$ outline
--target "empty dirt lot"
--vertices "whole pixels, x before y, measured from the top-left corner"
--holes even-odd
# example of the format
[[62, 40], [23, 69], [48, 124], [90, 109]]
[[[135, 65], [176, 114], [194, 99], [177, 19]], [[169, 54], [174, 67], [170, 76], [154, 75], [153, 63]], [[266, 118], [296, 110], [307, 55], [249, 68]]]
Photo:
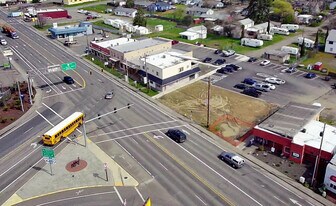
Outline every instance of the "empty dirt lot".
[[[226, 140], [233, 143], [237, 140], [252, 127], [257, 124], [273, 112], [276, 108], [276, 106], [263, 101], [223, 89], [215, 86], [211, 86], [210, 105], [210, 125], [209, 130]], [[180, 114], [185, 116], [191, 119], [199, 125], [206, 126], [207, 120], [207, 95], [208, 85], [204, 82], [200, 81], [170, 93], [160, 98], [160, 102], [174, 110]]]

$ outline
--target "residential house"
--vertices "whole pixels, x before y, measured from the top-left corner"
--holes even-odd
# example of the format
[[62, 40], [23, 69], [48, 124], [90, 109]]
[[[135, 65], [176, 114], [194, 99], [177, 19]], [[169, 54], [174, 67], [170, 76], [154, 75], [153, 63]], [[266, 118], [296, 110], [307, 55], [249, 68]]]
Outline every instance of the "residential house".
[[201, 39], [206, 39], [207, 37], [207, 28], [205, 26], [201, 25], [202, 26], [197, 26], [187, 29], [187, 31], [179, 33], [181, 37], [182, 38], [190, 40]]
[[180, 0], [180, 2], [178, 3], [183, 4], [189, 6], [200, 6], [198, 7], [202, 6], [203, 2], [202, 0]]
[[139, 8], [148, 9], [146, 8], [154, 2], [151, 2], [147, 0], [135, 0], [134, 3], [134, 7]]
[[96, 1], [94, 0], [63, 0], [63, 4], [66, 5], [71, 5], [84, 3], [89, 2]]
[[194, 7], [190, 7], [192, 8], [187, 8], [187, 14], [189, 15], [196, 16], [200, 16], [205, 14], [206, 15], [213, 15], [214, 13], [215, 12], [211, 9], [207, 8]]
[[297, 19], [300, 24], [309, 24], [313, 19], [314, 18], [313, 15], [307, 14], [302, 14], [304, 15], [299, 15], [296, 17]]
[[328, 36], [326, 40], [325, 47], [325, 52], [328, 53], [336, 54], [336, 30], [334, 29], [332, 30], [330, 30]]
[[171, 5], [165, 2], [158, 2], [154, 3], [148, 6], [147, 9], [149, 11], [156, 12], [154, 11], [164, 12], [170, 10], [171, 10]]
[[288, 53], [277, 50], [269, 50], [265, 52], [263, 56], [266, 59], [277, 61], [281, 63], [283, 63], [289, 60], [290, 58], [290, 54], [288, 54]]
[[334, 10], [336, 6], [336, 1], [333, 2], [332, 2], [329, 4], [329, 8], [330, 10]]
[[244, 30], [253, 26], [254, 26], [254, 21], [248, 18], [241, 20], [238, 21], [238, 23], [243, 26], [244, 26]]
[[224, 8], [224, 3], [220, 1], [212, 0], [211, 1], [203, 2], [203, 5], [202, 6], [209, 8], [218, 8], [216, 9]]
[[[269, 33], [267, 31], [268, 26], [268, 22], [266, 22], [264, 23], [258, 24], [251, 27], [248, 27], [246, 30], [247, 34], [250, 36], [255, 36], [259, 34]], [[274, 26], [271, 22], [270, 24], [270, 28]]]
[[112, 0], [106, 4], [114, 7], [121, 7], [126, 5], [126, 0]]
[[121, 7], [117, 7], [114, 11], [114, 14], [118, 16], [124, 16], [134, 18], [137, 12], [137, 10], [136, 9], [128, 8]]

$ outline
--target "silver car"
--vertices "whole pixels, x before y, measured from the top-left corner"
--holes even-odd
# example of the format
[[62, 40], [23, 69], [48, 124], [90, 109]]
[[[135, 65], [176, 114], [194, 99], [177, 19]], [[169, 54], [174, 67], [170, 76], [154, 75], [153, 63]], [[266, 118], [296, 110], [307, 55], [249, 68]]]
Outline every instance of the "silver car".
[[105, 96], [105, 99], [112, 99], [114, 95], [114, 92], [112, 91], [108, 92], [107, 92]]

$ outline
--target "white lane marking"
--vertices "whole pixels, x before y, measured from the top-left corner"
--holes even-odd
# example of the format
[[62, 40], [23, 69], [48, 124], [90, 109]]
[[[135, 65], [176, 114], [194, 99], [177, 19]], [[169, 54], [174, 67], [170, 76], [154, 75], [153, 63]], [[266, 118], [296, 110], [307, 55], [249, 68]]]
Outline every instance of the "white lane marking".
[[49, 123], [50, 125], [55, 126], [54, 124], [53, 124], [40, 113], [36, 110], [36, 113], [40, 115], [43, 119]]
[[104, 82], [102, 80], [98, 79], [96, 79], [100, 82]]
[[295, 76], [298, 77], [308, 73], [305, 72], [303, 72]]
[[83, 69], [84, 72], [89, 73], [88, 71], [84, 70]]
[[138, 143], [133, 137], [132, 139], [137, 145]]
[[33, 119], [35, 117], [33, 117], [29, 119], [18, 126], [13, 130], [7, 134], [0, 137], [0, 139], [4, 138], [4, 137], [13, 132], [25, 124]]
[[119, 198], [122, 204], [124, 205], [124, 202], [120, 194], [115, 186], [114, 185], [114, 189], [117, 194], [117, 195]]
[[261, 203], [260, 203], [244, 191], [230, 181], [226, 178], [220, 174], [215, 170], [204, 162], [197, 157], [186, 149], [172, 140], [170, 141], [172, 141], [178, 146], [186, 152], [197, 160], [209, 169], [226, 181], [238, 190], [248, 197], [252, 200], [259, 205], [263, 206], [262, 205]]
[[182, 129], [182, 133], [183, 132], [187, 134], [189, 135], [191, 134], [187, 131]]
[[285, 205], [288, 205], [284, 202], [279, 198], [275, 196], [273, 196], [273, 197]]
[[64, 92], [51, 95], [47, 96], [48, 97], [44, 97], [41, 99], [46, 99], [51, 97], [58, 96], [69, 93], [81, 90], [85, 89], [83, 88], [79, 88], [71, 91], [68, 91]]
[[42, 105], [43, 105], [53, 112], [55, 114], [62, 119], [65, 119], [61, 116], [55, 111], [50, 107], [44, 103], [42, 101]]
[[145, 202], [145, 200], [140, 192], [137, 187], [134, 187], [136, 191], [139, 195], [143, 202]]
[[159, 163], [164, 169], [168, 171], [168, 170], [163, 164], [159, 162]]
[[24, 134], [30, 131], [30, 130], [34, 128], [35, 127], [31, 127], [31, 128], [25, 131]]
[[296, 205], [300, 206], [302, 205], [298, 203], [298, 201], [291, 198], [289, 198], [292, 203], [294, 203], [294, 205]]
[[[146, 131], [133, 134], [129, 135], [121, 136], [122, 137], [117, 137], [113, 139], [104, 140], [95, 142], [97, 144], [98, 144], [106, 142], [113, 141], [121, 139], [128, 137], [142, 134], [152, 132], [158, 131], [171, 128], [172, 127], [166, 127], [168, 128], [163, 128], [151, 130]], [[110, 133], [103, 133], [105, 134], [100, 134], [92, 137], [88, 137], [91, 138], [99, 136], [107, 135]], [[179, 125], [181, 126], [176, 126], [178, 127], [182, 127], [187, 125]]]
[[96, 196], [110, 194], [117, 193], [114, 191], [110, 191], [108, 192], [104, 192], [91, 194], [78, 196], [74, 197], [65, 198], [52, 201], [47, 202], [40, 204], [39, 204], [35, 206], [40, 206], [47, 205], [51, 204], [65, 201], [70, 200], [82, 198], [94, 196]]
[[199, 199], [204, 205], [207, 205], [202, 199], [195, 194], [195, 197]]

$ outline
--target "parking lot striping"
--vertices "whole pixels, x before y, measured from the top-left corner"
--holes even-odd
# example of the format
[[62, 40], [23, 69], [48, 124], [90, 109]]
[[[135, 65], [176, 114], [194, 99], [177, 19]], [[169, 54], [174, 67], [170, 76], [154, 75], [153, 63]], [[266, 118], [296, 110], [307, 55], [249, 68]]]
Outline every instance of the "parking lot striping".
[[137, 187], [134, 187], [136, 191], [142, 200], [144, 203], [145, 201], [145, 200], [140, 192]]
[[168, 170], [160, 161], [159, 163], [167, 172]]
[[279, 198], [275, 196], [273, 196], [273, 197], [285, 205], [288, 205], [284, 202]]
[[[111, 134], [121, 132], [127, 131], [135, 129], [137, 129], [145, 127], [153, 126], [161, 124], [165, 124], [174, 122], [178, 122], [180, 120], [172, 120], [170, 121], [162, 122], [149, 124], [137, 126], [135, 127], [124, 129], [111, 132], [102, 134], [103, 135], [99, 135], [99, 134], [95, 136], [101, 136], [107, 134]], [[89, 121], [88, 119], [87, 121]]]
[[306, 72], [303, 72], [298, 75], [296, 75], [297, 77], [307, 74]]
[[35, 127], [31, 127], [31, 128], [25, 131], [24, 134], [28, 133], [30, 130], [34, 128]]
[[47, 105], [46, 104], [42, 102], [42, 106], [43, 105], [53, 112], [55, 114], [62, 119], [65, 119], [61, 116], [55, 111]]
[[46, 121], [51, 125], [54, 127], [55, 125], [51, 123], [48, 119], [45, 118], [47, 117], [45, 117], [40, 113], [36, 110], [36, 113], [39, 115]]
[[37, 204], [36, 206], [40, 206], [47, 205], [55, 203], [63, 202], [65, 201], [77, 199], [89, 197], [96, 196], [111, 194], [117, 193], [114, 191], [108, 191], [110, 192], [105, 192], [97, 193], [89, 194], [85, 195], [77, 196], [66, 198], [56, 200], [42, 203], [41, 204]]
[[120, 194], [115, 186], [113, 186], [114, 189], [122, 204], [125, 205], [125, 203], [122, 198]]
[[[238, 190], [248, 197], [252, 200], [259, 205], [263, 206], [262, 205], [261, 203], [260, 203], [244, 191], [229, 180], [220, 174], [214, 169], [208, 165], [200, 159], [186, 149], [182, 146], [179, 144], [175, 144], [179, 147], [186, 152], [191, 156], [197, 160], [209, 169], [220, 177], [224, 180], [230, 184]], [[173, 141], [172, 139], [169, 140]]]
[[[129, 137], [143, 134], [151, 132], [154, 132], [162, 130], [170, 129], [172, 127], [165, 127], [167, 128], [163, 128], [151, 130], [146, 131], [132, 134], [114, 138], [112, 139], [105, 140], [94, 142], [97, 144], [103, 143], [106, 142], [113, 141], [126, 138], [127, 137]], [[185, 123], [184, 125], [174, 126], [177, 127], [181, 127], [186, 126]], [[104, 134], [100, 134], [99, 136], [107, 135], [110, 133], [106, 133]], [[91, 138], [93, 137], [88, 137]]]
[[195, 194], [195, 197], [201, 201], [204, 205], [207, 205], [200, 197]]

